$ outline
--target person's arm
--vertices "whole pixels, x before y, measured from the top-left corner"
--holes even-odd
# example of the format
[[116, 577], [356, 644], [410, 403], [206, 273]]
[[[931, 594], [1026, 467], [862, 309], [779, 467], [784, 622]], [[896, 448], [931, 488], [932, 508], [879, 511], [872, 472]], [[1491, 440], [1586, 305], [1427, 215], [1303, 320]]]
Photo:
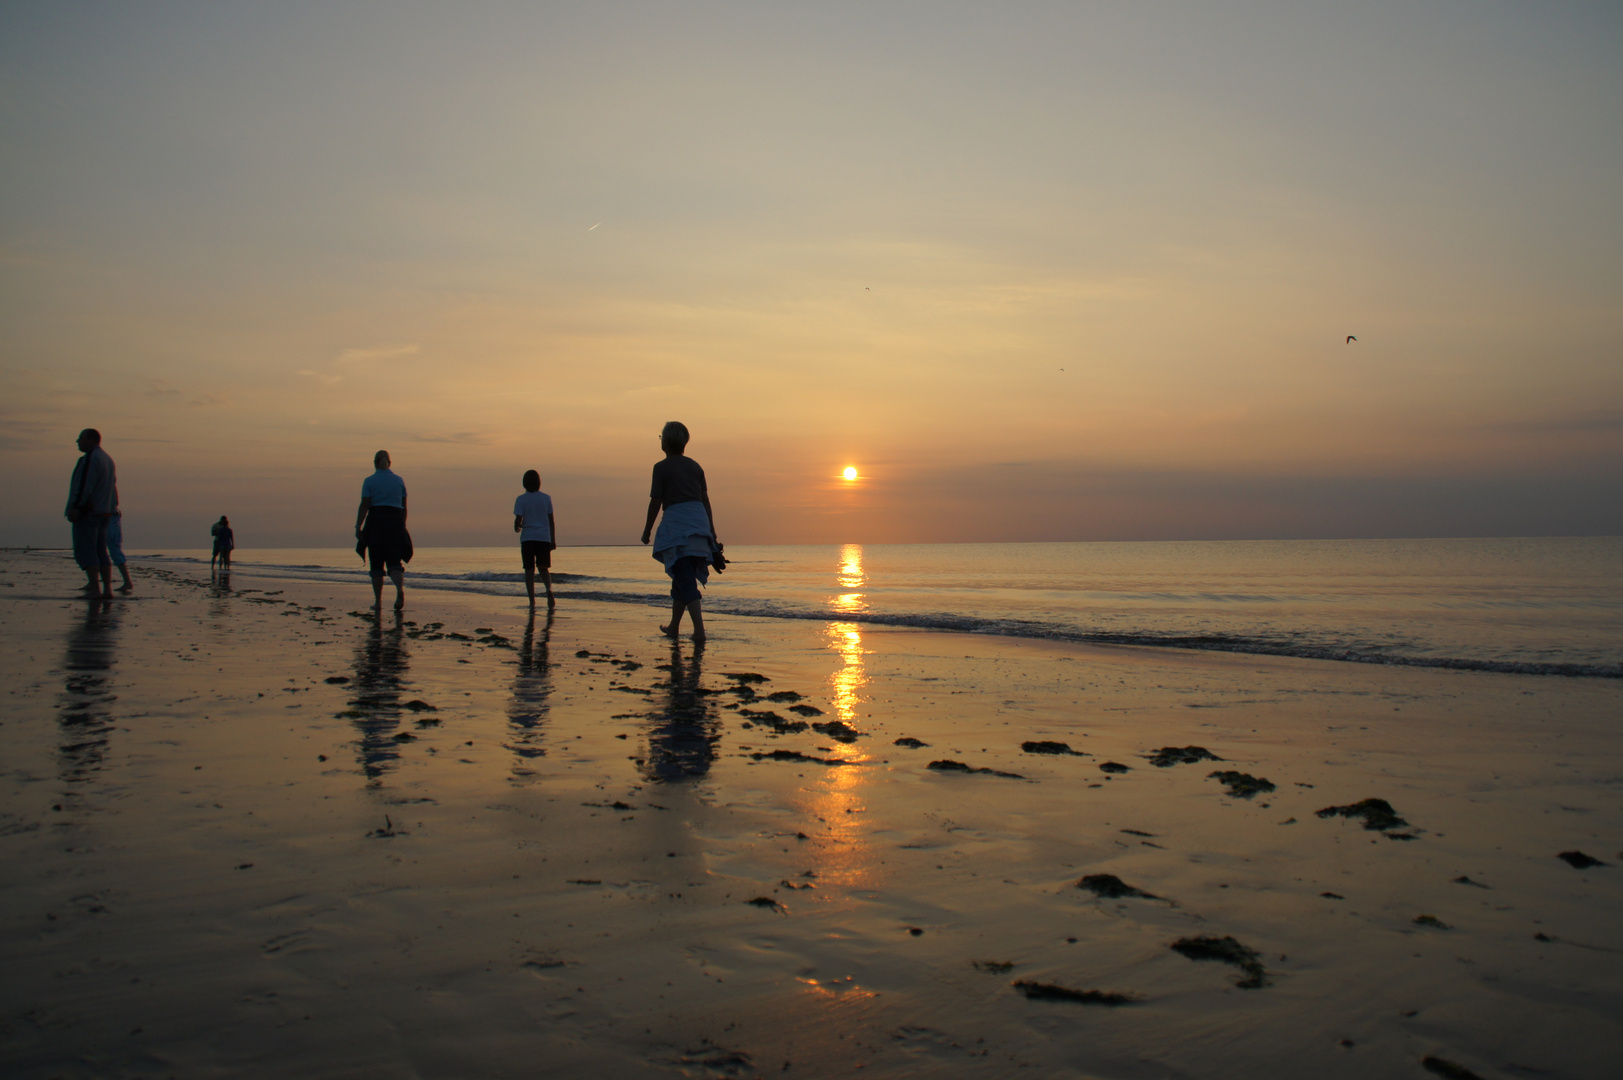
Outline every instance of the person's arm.
[[515, 513], [514, 518], [514, 524], [513, 526], [515, 533], [521, 532], [523, 527], [523, 516]]
[[645, 525], [640, 541], [645, 545], [649, 543], [656, 518], [660, 510], [660, 498], [652, 497], [649, 504]]
[[65, 513], [66, 518], [71, 522], [77, 522], [80, 516], [82, 495], [84, 487], [85, 472], [87, 467], [87, 456], [83, 456], [76, 465], [70, 484], [70, 495]]
[[355, 529], [358, 535], [360, 533], [371, 506], [371, 497], [362, 495], [358, 509]]
[[550, 548], [554, 551], [557, 547], [557, 535], [554, 517], [553, 513], [549, 511], [548, 518], [548, 525], [550, 540]]

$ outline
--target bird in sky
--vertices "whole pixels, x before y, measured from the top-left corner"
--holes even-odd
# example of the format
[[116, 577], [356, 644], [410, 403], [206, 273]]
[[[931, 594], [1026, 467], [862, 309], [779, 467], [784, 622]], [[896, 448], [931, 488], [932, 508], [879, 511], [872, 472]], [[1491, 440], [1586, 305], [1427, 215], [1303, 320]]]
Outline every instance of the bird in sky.
[[1354, 335], [1348, 335], [1346, 338], [1346, 343], [1352, 343], [1358, 340]]

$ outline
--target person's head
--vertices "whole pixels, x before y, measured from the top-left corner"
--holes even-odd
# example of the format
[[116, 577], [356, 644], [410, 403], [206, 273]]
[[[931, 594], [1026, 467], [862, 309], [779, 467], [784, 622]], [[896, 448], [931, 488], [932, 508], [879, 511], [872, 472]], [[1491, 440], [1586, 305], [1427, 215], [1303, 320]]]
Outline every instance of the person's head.
[[660, 438], [662, 448], [667, 452], [683, 453], [689, 440], [689, 432], [685, 425], [676, 421], [669, 421], [663, 427]]
[[77, 438], [77, 445], [81, 452], [87, 453], [94, 448], [99, 446], [101, 442], [101, 435], [97, 429], [87, 428], [81, 431]]
[[532, 469], [525, 472], [522, 478], [522, 485], [527, 492], [539, 492], [541, 481], [538, 471]]
[[224, 515], [220, 519], [220, 524], [223, 526], [228, 526], [229, 522], [228, 517]]
[[374, 456], [374, 467], [379, 470], [388, 469], [391, 464], [391, 459], [389, 453], [385, 450], [378, 450]]

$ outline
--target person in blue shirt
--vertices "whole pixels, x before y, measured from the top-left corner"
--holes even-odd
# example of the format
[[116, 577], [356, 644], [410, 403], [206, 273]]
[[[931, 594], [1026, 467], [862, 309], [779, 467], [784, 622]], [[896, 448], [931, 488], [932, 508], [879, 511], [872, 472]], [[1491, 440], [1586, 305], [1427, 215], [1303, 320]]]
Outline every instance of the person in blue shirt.
[[363, 483], [356, 524], [357, 550], [368, 559], [374, 594], [374, 609], [381, 609], [383, 578], [386, 571], [397, 590], [395, 610], [404, 609], [404, 564], [412, 559], [412, 541], [406, 528], [407, 508], [407, 492], [404, 480], [390, 470], [391, 458], [387, 451], [379, 450], [374, 456], [375, 471]]

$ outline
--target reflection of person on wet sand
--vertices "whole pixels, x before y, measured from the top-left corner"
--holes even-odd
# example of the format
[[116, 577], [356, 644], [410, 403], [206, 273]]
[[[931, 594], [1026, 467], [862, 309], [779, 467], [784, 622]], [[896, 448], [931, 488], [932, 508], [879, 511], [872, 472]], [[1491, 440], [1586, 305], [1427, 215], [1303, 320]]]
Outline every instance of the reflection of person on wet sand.
[[376, 782], [398, 765], [401, 743], [396, 739], [402, 715], [402, 698], [410, 661], [398, 615], [393, 626], [385, 630], [382, 624], [385, 616], [379, 615], [356, 648], [353, 667], [355, 673], [348, 715], [358, 731], [359, 763], [369, 782]]
[[217, 559], [223, 572], [229, 572], [232, 552], [234, 548], [234, 533], [230, 526], [227, 516], [223, 515], [211, 528], [213, 539], [213, 549], [211, 559], [211, 572], [214, 568]]
[[684, 455], [690, 432], [681, 422], [666, 422], [659, 438], [666, 458], [653, 466], [651, 496], [641, 542], [649, 545], [656, 518], [663, 511], [653, 549], [653, 557], [661, 561], [672, 580], [672, 612], [670, 625], [661, 627], [662, 633], [676, 638], [684, 610], [692, 616], [694, 642], [705, 640], [699, 583], [707, 582], [709, 565], [721, 548], [715, 534], [705, 475], [701, 465]]
[[390, 470], [391, 458], [387, 451], [379, 450], [374, 456], [375, 472], [364, 481], [356, 521], [357, 552], [369, 560], [374, 596], [374, 610], [382, 607], [383, 577], [386, 569], [397, 590], [395, 610], [404, 608], [404, 563], [409, 562], [413, 554], [411, 538], [406, 528], [407, 510], [407, 493], [404, 480]]
[[508, 720], [511, 728], [512, 744], [507, 747], [518, 757], [511, 770], [515, 778], [530, 777], [533, 773], [526, 763], [545, 754], [542, 724], [547, 714], [551, 685], [549, 671], [549, 642], [552, 619], [550, 612], [538, 633], [535, 613], [531, 611], [517, 655], [517, 661], [508, 708]]
[[536, 470], [527, 470], [522, 477], [524, 493], [517, 497], [514, 508], [514, 531], [520, 533], [521, 555], [530, 607], [535, 607], [535, 579], [538, 569], [545, 588], [548, 609], [555, 607], [550, 571], [551, 552], [557, 548], [554, 516], [550, 496], [540, 490], [541, 478]]
[[648, 752], [640, 767], [644, 775], [652, 781], [678, 781], [706, 775], [716, 755], [715, 745], [719, 737], [719, 722], [713, 705], [700, 687], [703, 651], [696, 648], [690, 662], [684, 662], [680, 644], [673, 640], [670, 655], [668, 688], [664, 704], [646, 714], [653, 723], [647, 733]]
[[[82, 620], [69, 628], [62, 668], [65, 674], [58, 715], [61, 742], [58, 747], [60, 779], [69, 784], [82, 783], [101, 769], [115, 724], [112, 708], [117, 699], [111, 673], [114, 663], [114, 648], [122, 605], [108, 604], [99, 599], [88, 605]], [[79, 794], [70, 788], [67, 793]]]

